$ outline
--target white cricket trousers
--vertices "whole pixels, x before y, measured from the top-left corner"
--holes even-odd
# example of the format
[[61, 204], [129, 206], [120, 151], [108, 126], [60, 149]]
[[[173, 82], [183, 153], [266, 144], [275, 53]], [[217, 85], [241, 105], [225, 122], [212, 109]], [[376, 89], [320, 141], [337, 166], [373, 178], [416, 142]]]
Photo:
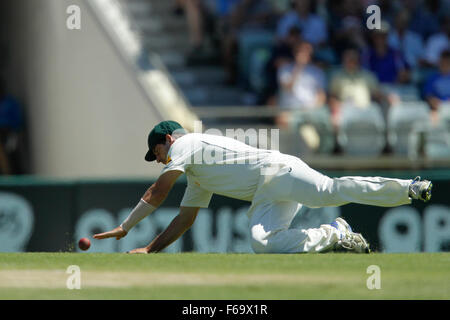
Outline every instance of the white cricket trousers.
[[289, 229], [292, 221], [302, 205], [312, 208], [332, 206], [339, 206], [350, 203], [356, 203], [375, 206], [392, 207], [411, 203], [408, 193], [411, 180], [404, 180], [379, 177], [352, 177], [330, 178], [314, 170], [298, 158], [278, 153], [270, 162], [262, 173], [261, 178], [250, 208], [247, 214], [250, 220], [250, 228], [252, 240], [252, 247], [255, 253], [289, 253], [312, 252], [325, 252], [331, 249], [340, 237], [340, 232], [330, 225], [324, 224], [317, 228], [303, 229]]

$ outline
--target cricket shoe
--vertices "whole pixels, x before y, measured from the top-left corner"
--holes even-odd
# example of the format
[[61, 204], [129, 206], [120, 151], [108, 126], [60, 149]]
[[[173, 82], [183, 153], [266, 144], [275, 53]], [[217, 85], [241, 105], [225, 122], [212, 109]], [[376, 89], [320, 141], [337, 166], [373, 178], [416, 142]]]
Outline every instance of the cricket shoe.
[[336, 244], [334, 250], [338, 252], [341, 251], [352, 251], [356, 253], [370, 253], [369, 244], [360, 233], [355, 233], [347, 222], [342, 218], [338, 217], [335, 221], [330, 224], [334, 227], [340, 232], [340, 240]]
[[412, 182], [409, 187], [409, 197], [413, 199], [420, 200], [424, 201], [425, 202], [429, 201], [431, 199], [432, 183], [431, 181], [425, 180], [421, 181], [421, 177], [417, 176]]

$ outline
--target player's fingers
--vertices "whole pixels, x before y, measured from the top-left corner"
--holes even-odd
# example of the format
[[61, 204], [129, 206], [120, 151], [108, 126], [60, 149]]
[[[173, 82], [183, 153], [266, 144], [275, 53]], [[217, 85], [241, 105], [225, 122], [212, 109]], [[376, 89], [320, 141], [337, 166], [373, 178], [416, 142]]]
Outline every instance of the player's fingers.
[[93, 237], [93, 238], [98, 239], [103, 239], [113, 237], [115, 236], [115, 234], [111, 232], [104, 232], [106, 233], [95, 234]]
[[147, 254], [148, 252], [146, 248], [138, 248], [131, 250], [126, 253], [133, 254]]

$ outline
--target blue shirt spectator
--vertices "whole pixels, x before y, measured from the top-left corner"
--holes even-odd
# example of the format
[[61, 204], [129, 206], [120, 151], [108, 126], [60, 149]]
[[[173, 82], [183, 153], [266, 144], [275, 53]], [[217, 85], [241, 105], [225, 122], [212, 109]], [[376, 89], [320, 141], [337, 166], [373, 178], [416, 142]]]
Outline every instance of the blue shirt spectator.
[[277, 38], [282, 39], [288, 35], [289, 31], [292, 27], [296, 27], [302, 31], [302, 38], [315, 46], [323, 43], [327, 41], [328, 36], [326, 23], [319, 16], [312, 13], [311, 10], [311, 5], [309, 0], [303, 0], [299, 1], [295, 1], [295, 10], [291, 10], [281, 17], [277, 25]]
[[222, 17], [227, 16], [234, 10], [235, 6], [241, 2], [241, 0], [216, 0], [216, 12], [219, 17]]
[[406, 68], [406, 64], [398, 52], [391, 48], [389, 48], [383, 56], [378, 55], [372, 47], [365, 53], [364, 60], [364, 67], [369, 70], [373, 72], [377, 75], [378, 80], [383, 83], [393, 83], [397, 82], [397, 79], [400, 72]]
[[378, 80], [382, 83], [386, 83], [407, 82], [409, 79], [409, 75], [407, 72], [408, 66], [400, 53], [389, 46], [387, 38], [389, 30], [389, 26], [382, 23], [381, 29], [372, 31], [372, 44], [365, 51], [362, 57], [363, 67], [371, 71], [377, 75]]
[[404, 9], [405, 10], [411, 13], [411, 18], [409, 24], [409, 29], [414, 32], [420, 35], [423, 40], [425, 41], [432, 35], [439, 32], [439, 21], [437, 17], [427, 6], [427, 1], [410, 0], [408, 1], [403, 1]]
[[18, 101], [13, 97], [9, 95], [5, 95], [0, 98], [0, 129], [13, 130], [19, 130], [22, 124], [22, 119], [21, 110]]
[[[439, 63], [439, 71], [435, 74], [431, 75], [426, 82], [424, 88], [424, 96], [430, 103], [430, 99], [433, 100], [433, 98], [442, 101], [450, 101], [450, 50], [445, 50], [441, 55]], [[432, 104], [432, 109], [437, 109], [438, 105], [434, 106]]]
[[443, 51], [450, 49], [450, 16], [441, 19], [441, 32], [435, 34], [429, 37], [428, 41], [426, 42], [426, 46], [424, 52], [424, 58], [428, 64], [434, 67], [438, 65], [440, 56]]
[[388, 37], [388, 42], [391, 47], [396, 50], [400, 52], [405, 59], [409, 66], [414, 67], [418, 66], [419, 62], [422, 57], [423, 53], [424, 44], [420, 35], [408, 29], [409, 19], [410, 19], [408, 11], [400, 11], [395, 18], [395, 26], [389, 34]]
[[2, 83], [0, 83], [0, 174], [14, 174], [23, 170], [18, 165], [18, 161], [14, 159], [15, 152], [19, 146], [18, 141], [18, 134], [22, 124], [22, 118], [21, 109], [17, 100], [10, 95], [4, 93], [4, 88]]
[[438, 73], [431, 76], [427, 81], [424, 88], [424, 96], [432, 96], [437, 98], [442, 101], [450, 100], [450, 74], [444, 74]]
[[432, 123], [436, 125], [440, 122], [440, 111], [442, 103], [448, 103], [450, 100], [450, 50], [446, 50], [441, 53], [439, 64], [439, 71], [437, 74], [430, 76], [424, 87], [424, 96], [429, 105], [431, 109], [431, 117]]

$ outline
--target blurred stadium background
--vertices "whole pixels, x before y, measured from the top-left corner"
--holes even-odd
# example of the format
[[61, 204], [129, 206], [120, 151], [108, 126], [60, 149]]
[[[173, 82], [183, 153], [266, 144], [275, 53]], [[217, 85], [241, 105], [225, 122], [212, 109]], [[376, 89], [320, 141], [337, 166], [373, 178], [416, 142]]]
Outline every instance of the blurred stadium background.
[[[341, 208], [305, 209], [296, 221], [297, 225], [308, 226], [328, 222], [342, 214], [357, 230], [365, 234], [376, 250], [386, 252], [450, 251], [450, 201], [446, 193], [450, 186], [450, 0], [299, 0], [9, 0], [0, 2], [0, 78], [1, 82], [0, 125], [0, 251], [73, 251], [76, 239], [117, 225], [161, 171], [161, 167], [144, 162], [147, 132], [159, 121], [173, 119], [192, 131], [196, 120], [202, 121], [203, 129], [279, 129], [279, 151], [302, 157], [310, 166], [332, 176], [353, 175], [380, 175], [412, 179], [417, 175], [434, 180], [435, 192], [431, 203], [390, 209], [349, 205]], [[245, 213], [248, 203], [215, 196], [211, 208], [201, 211], [193, 229], [166, 251], [249, 252]], [[185, 188], [182, 180], [162, 208], [118, 244], [113, 240], [93, 244], [92, 251], [105, 252], [123, 251], [145, 244], [173, 218]], [[380, 29], [369, 30], [366, 23], [372, 14], [365, 10], [375, 3], [381, 10]], [[71, 29], [78, 10], [81, 29]]]

